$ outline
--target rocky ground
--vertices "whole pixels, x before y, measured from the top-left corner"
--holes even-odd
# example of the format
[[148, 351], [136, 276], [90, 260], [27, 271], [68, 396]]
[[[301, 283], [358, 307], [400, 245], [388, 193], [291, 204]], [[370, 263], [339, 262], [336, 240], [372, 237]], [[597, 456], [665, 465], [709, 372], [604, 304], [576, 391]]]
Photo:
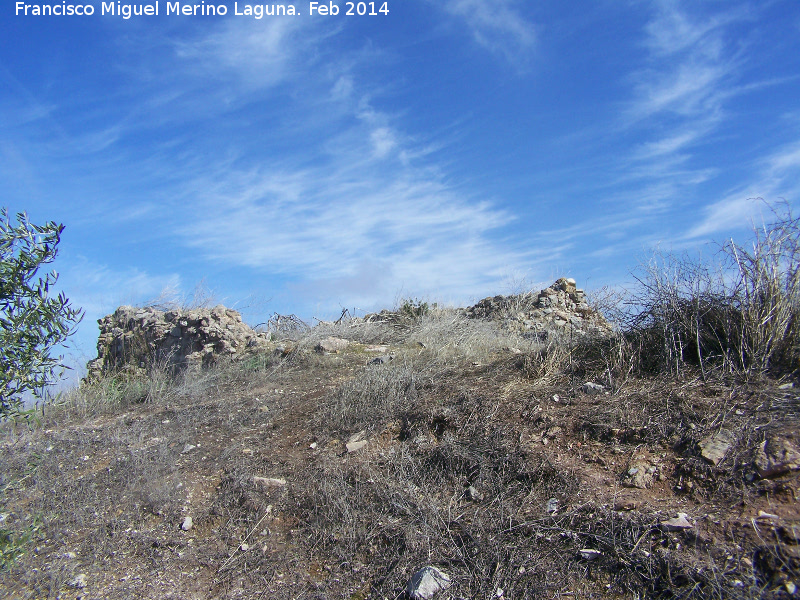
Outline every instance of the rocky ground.
[[146, 383], [105, 376], [64, 399], [62, 407], [48, 409], [37, 423], [6, 423], [0, 448], [0, 595], [11, 598], [346, 598], [792, 598], [800, 585], [800, 513], [796, 496], [800, 471], [800, 392], [789, 379], [747, 381], [686, 371], [677, 376], [631, 374], [613, 358], [613, 332], [583, 307], [573, 282], [561, 281], [542, 297], [488, 300], [465, 311], [435, 310], [424, 316], [380, 315], [282, 334], [241, 359], [175, 378], [150, 371]]

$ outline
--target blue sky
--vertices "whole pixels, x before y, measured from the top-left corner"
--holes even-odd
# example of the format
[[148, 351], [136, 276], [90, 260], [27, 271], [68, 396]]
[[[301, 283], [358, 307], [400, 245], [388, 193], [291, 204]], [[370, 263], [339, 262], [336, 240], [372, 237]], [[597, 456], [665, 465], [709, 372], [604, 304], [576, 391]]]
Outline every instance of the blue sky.
[[79, 353], [94, 354], [95, 319], [122, 304], [153, 299], [166, 287], [188, 295], [201, 280], [225, 304], [239, 308], [253, 325], [275, 312], [327, 317], [346, 307], [369, 310], [393, 305], [399, 297], [414, 296], [464, 305], [490, 294], [505, 293], [520, 279], [535, 284], [568, 274], [587, 287], [626, 282], [638, 259], [654, 246], [693, 251], [730, 236], [743, 236], [765, 207], [753, 198], [794, 203], [800, 184], [800, 6], [796, 1], [674, 1], [392, 0], [387, 15], [345, 17], [345, 1], [338, 16], [309, 16], [309, 2], [293, 3], [300, 15], [257, 18], [235, 15], [232, 1], [227, 16], [166, 16], [162, 0], [159, 16], [103, 16], [97, 1], [94, 16], [22, 16], [6, 1], [0, 16], [0, 203], [13, 212], [27, 210], [34, 222], [53, 220], [66, 224], [57, 264], [64, 291], [88, 313], [76, 341]]

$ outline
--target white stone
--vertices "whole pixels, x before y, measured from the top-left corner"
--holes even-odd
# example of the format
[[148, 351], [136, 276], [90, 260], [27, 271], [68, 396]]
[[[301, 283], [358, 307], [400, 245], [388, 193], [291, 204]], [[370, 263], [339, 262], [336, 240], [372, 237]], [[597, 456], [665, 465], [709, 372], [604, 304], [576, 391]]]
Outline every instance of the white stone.
[[687, 518], [689, 516], [685, 513], [678, 513], [677, 517], [660, 523], [663, 530], [671, 532], [681, 531], [694, 528]]
[[266, 488], [270, 488], [285, 487], [287, 484], [286, 480], [281, 478], [270, 478], [266, 477], [254, 476], [252, 481], [256, 484]]
[[345, 445], [348, 453], [353, 453], [358, 451], [364, 448], [368, 444], [367, 440], [359, 440], [361, 441], [349, 442]]
[[181, 525], [181, 529], [184, 531], [190, 531], [193, 527], [193, 520], [191, 516], [186, 516], [183, 520], [183, 521]]
[[598, 384], [591, 382], [586, 382], [581, 388], [584, 393], [591, 395], [596, 395], [602, 393], [605, 389], [603, 385]]
[[344, 339], [333, 337], [328, 337], [317, 344], [316, 348], [317, 352], [332, 353], [336, 353], [345, 349], [349, 346], [350, 342]]
[[425, 566], [414, 574], [408, 584], [406, 591], [410, 600], [430, 600], [438, 592], [447, 589], [452, 585], [452, 581], [449, 576], [435, 567], [431, 566]]

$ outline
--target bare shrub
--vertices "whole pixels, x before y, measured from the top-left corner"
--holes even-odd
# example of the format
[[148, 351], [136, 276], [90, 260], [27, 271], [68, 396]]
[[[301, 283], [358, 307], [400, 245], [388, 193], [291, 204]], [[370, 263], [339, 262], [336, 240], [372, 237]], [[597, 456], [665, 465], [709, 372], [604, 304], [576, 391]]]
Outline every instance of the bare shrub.
[[627, 342], [638, 354], [636, 367], [644, 371], [665, 371], [679, 376], [686, 365], [696, 365], [704, 377], [713, 369], [755, 377], [769, 371], [778, 375], [796, 370], [800, 353], [797, 319], [800, 302], [800, 220], [788, 213], [754, 231], [754, 238], [747, 247], [731, 241], [722, 246], [717, 263], [657, 252], [643, 265], [637, 288], [627, 300], [629, 312], [619, 315]]

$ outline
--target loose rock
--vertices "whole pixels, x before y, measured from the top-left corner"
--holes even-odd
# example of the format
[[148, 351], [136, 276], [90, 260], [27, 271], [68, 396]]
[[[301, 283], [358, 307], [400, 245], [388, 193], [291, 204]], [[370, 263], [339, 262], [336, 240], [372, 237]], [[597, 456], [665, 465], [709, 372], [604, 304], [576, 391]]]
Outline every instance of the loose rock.
[[733, 443], [733, 437], [727, 430], [721, 430], [716, 434], [705, 439], [699, 443], [702, 457], [714, 466], [716, 466], [723, 460]]
[[469, 486], [466, 491], [465, 495], [469, 501], [479, 501], [483, 499], [483, 494], [478, 491], [474, 486]]
[[333, 337], [329, 337], [319, 342], [315, 348], [316, 351], [322, 353], [337, 353], [344, 350], [349, 346], [350, 342], [344, 339]]
[[253, 476], [253, 482], [257, 485], [259, 485], [265, 488], [272, 488], [285, 487], [287, 484], [286, 480], [281, 478], [270, 478], [257, 476]]
[[412, 577], [407, 586], [406, 592], [410, 600], [429, 600], [438, 592], [448, 588], [452, 585], [452, 581], [448, 575], [435, 567], [431, 566], [426, 566], [415, 573]]
[[606, 388], [602, 385], [591, 382], [586, 382], [581, 388], [584, 393], [591, 395], [596, 395], [602, 393]]
[[190, 531], [193, 527], [193, 520], [191, 516], [186, 516], [183, 520], [183, 521], [181, 525], [181, 529], [184, 531]]
[[663, 530], [669, 532], [681, 531], [694, 528], [687, 518], [689, 516], [685, 513], [678, 513], [677, 517], [660, 523]]
[[602, 555], [600, 551], [593, 549], [585, 549], [587, 548], [579, 550], [580, 556], [587, 561], [591, 561], [596, 559]]
[[556, 498], [550, 498], [546, 505], [546, 512], [552, 515], [558, 512], [559, 503]]
[[394, 355], [383, 355], [374, 358], [368, 361], [367, 365], [380, 365], [385, 364], [389, 362], [394, 359]]
[[754, 467], [759, 476], [763, 479], [774, 478], [792, 471], [800, 470], [800, 452], [793, 442], [782, 436], [774, 435], [769, 437], [764, 441], [756, 455]]
[[359, 440], [361, 441], [349, 442], [346, 445], [346, 449], [348, 453], [353, 453], [364, 448], [368, 444], [367, 440]]
[[647, 489], [651, 487], [654, 479], [653, 475], [655, 469], [646, 458], [640, 457], [633, 459], [630, 464], [622, 479], [622, 485], [633, 488], [643, 489]]

